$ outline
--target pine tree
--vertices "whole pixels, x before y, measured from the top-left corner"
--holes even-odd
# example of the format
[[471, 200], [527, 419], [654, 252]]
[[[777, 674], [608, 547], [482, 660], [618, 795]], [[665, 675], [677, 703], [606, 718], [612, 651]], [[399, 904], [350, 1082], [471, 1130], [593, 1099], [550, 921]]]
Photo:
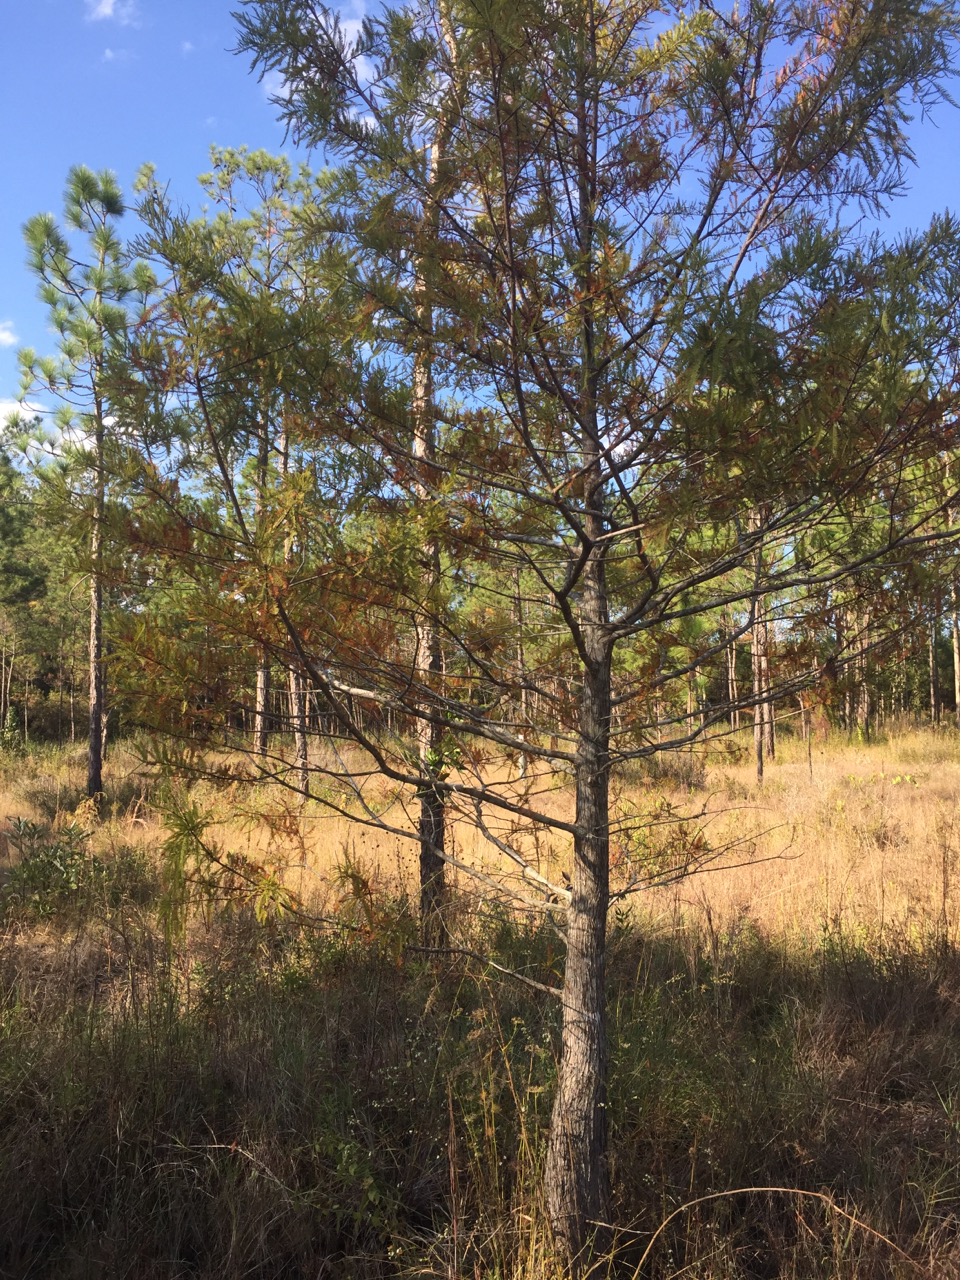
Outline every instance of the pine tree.
[[[87, 795], [94, 800], [101, 795], [108, 712], [106, 665], [104, 650], [104, 594], [108, 484], [107, 450], [111, 431], [116, 427], [109, 392], [109, 366], [123, 352], [132, 308], [143, 301], [153, 284], [149, 272], [139, 265], [130, 266], [116, 227], [125, 210], [122, 195], [114, 174], [78, 166], [69, 171], [64, 198], [65, 230], [50, 213], [32, 217], [24, 227], [29, 266], [41, 283], [40, 292], [60, 341], [56, 356], [39, 358], [29, 349], [19, 353], [23, 373], [22, 400], [39, 386], [61, 400], [55, 423], [60, 436], [51, 443], [61, 465], [46, 474], [63, 512], [75, 504], [81, 511], [89, 533], [86, 566], [89, 576], [89, 719]], [[75, 250], [68, 232], [85, 237], [84, 251]]]
[[[752, 626], [765, 600], [807, 596], [819, 585], [929, 541], [925, 520], [940, 508], [928, 481], [929, 461], [949, 435], [944, 335], [908, 378], [902, 359], [912, 340], [893, 310], [871, 324], [885, 262], [844, 230], [839, 216], [853, 197], [876, 209], [901, 187], [909, 154], [902, 129], [906, 101], [937, 97], [949, 62], [948, 12], [941, 4], [797, 8], [775, 4], [676, 10], [669, 30], [655, 25], [649, 5], [569, 0], [483, 8], [438, 0], [371, 18], [353, 49], [323, 6], [262, 0], [241, 13], [241, 47], [286, 81], [281, 111], [302, 134], [347, 158], [339, 226], [373, 306], [390, 318], [399, 354], [430, 338], [444, 430], [430, 459], [432, 514], [448, 544], [499, 566], [502, 585], [487, 592], [492, 611], [507, 597], [516, 571], [539, 585], [537, 606], [554, 632], [567, 687], [538, 686], [552, 717], [539, 744], [520, 738], [497, 693], [510, 634], [485, 653], [433, 592], [417, 601], [422, 624], [452, 635], [462, 660], [486, 673], [483, 701], [438, 688], [416, 664], [407, 673], [406, 711], [446, 732], [466, 759], [474, 742], [494, 742], [574, 773], [576, 818], [569, 824], [479, 770], [468, 778], [432, 771], [430, 786], [473, 818], [505, 854], [523, 865], [522, 827], [531, 821], [567, 834], [572, 844], [570, 886], [551, 890], [568, 907], [561, 1057], [545, 1170], [547, 1202], [560, 1253], [581, 1271], [607, 1237], [605, 959], [612, 832], [629, 841], [632, 817], [611, 808], [610, 777], [617, 764], [690, 743], [712, 723], [692, 705], [644, 719], [730, 644], [728, 635], [679, 660], [677, 638], [687, 618], [737, 608]], [[355, 675], [370, 697], [398, 701], [396, 672], [372, 660]], [[617, 666], [617, 652], [651, 642], [646, 662]], [[762, 707], [777, 695], [763, 670], [752, 698]], [[909, 456], [918, 460], [913, 512], [905, 502]], [[445, 134], [438, 169], [428, 162], [434, 131]], [[376, 438], [373, 416], [361, 411], [357, 428]], [[420, 239], [425, 206], [436, 233]], [[361, 55], [374, 66], [368, 79], [357, 72]], [[419, 303], [397, 281], [420, 284]]]

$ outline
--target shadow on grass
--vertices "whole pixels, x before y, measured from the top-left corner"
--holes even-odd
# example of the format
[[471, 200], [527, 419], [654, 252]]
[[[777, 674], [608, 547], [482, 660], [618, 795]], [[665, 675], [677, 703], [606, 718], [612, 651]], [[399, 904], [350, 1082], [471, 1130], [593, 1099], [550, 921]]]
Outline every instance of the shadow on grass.
[[[405, 903], [380, 903], [377, 930], [312, 931], [238, 910], [195, 922], [186, 941], [168, 948], [155, 907], [121, 897], [86, 914], [31, 922], [10, 906], [0, 962], [0, 1275], [14, 1277], [318, 1277], [455, 1276], [542, 1279], [551, 1275], [539, 1191], [540, 1161], [555, 1071], [556, 1009], [552, 1000], [461, 957], [429, 963], [402, 947], [410, 928]], [[707, 1280], [948, 1274], [956, 1255], [957, 954], [940, 939], [895, 938], [871, 950], [830, 929], [808, 950], [765, 937], [744, 918], [727, 932], [653, 938], [637, 927], [618, 928], [610, 945], [612, 1184], [620, 1244], [606, 1272], [630, 1277], [657, 1227], [680, 1206], [730, 1188], [780, 1186], [824, 1193], [891, 1243], [853, 1225], [820, 1201], [755, 1190], [700, 1203], [678, 1214], [650, 1247], [643, 1275]], [[555, 981], [562, 951], [551, 929], [461, 911], [464, 946], [544, 981]]]

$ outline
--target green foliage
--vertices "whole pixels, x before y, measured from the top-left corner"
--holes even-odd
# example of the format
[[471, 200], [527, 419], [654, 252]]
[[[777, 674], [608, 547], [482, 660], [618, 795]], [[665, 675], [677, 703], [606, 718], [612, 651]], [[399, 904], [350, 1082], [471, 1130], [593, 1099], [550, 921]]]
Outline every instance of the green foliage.
[[0, 733], [0, 749], [10, 754], [19, 754], [23, 748], [23, 735], [16, 708], [11, 704], [7, 710]]
[[11, 825], [10, 838], [20, 857], [2, 889], [3, 904], [7, 911], [14, 910], [38, 917], [50, 916], [71, 907], [78, 908], [90, 895], [102, 892], [107, 885], [107, 870], [102, 860], [88, 850], [89, 832], [85, 826], [75, 822], [64, 824], [56, 832], [25, 819], [14, 819]]
[[[316, 1255], [397, 1259], [397, 1236], [434, 1232], [427, 1269], [508, 1275], [514, 1260], [483, 1202], [526, 1210], [553, 1073], [553, 1013], [492, 994], [466, 963], [447, 981], [410, 959], [411, 915], [345, 859], [332, 931], [309, 941], [280, 866], [235, 852], [186, 778], [211, 773], [241, 785], [293, 774], [283, 737], [294, 721], [297, 679], [312, 686], [315, 751], [298, 754], [302, 791], [372, 825], [416, 798], [482, 826], [545, 896], [551, 928], [525, 933], [506, 915], [462, 941], [556, 984], [552, 929], [569, 901], [574, 937], [596, 936], [568, 987], [567, 1027], [596, 1026], [587, 1080], [598, 1095], [572, 1124], [573, 1146], [604, 1105], [604, 945], [609, 843], [627, 888], [684, 873], [713, 856], [701, 827], [667, 805], [609, 804], [608, 775], [641, 765], [650, 780], [700, 786], [701, 761], [686, 750], [727, 715], [831, 681], [829, 709], [865, 733], [853, 687], [885, 689], [870, 659], [915, 624], [919, 595], [932, 622], [931, 685], [937, 684], [949, 594], [956, 368], [956, 223], [947, 219], [893, 247], [840, 224], [847, 201], [878, 209], [904, 184], [907, 107], [938, 98], [951, 60], [950, 16], [942, 3], [762, 5], [657, 14], [647, 3], [432, 3], [371, 14], [354, 42], [326, 6], [262, 0], [240, 14], [240, 47], [286, 84], [278, 105], [289, 127], [344, 166], [315, 177], [263, 152], [215, 151], [202, 218], [186, 215], [149, 171], [138, 182], [141, 263], [133, 265], [114, 228], [124, 203], [112, 175], [70, 171], [63, 228], [48, 214], [26, 225], [29, 256], [60, 341], [55, 358], [22, 352], [25, 383], [58, 396], [56, 464], [42, 471], [43, 490], [95, 592], [113, 593], [113, 660], [137, 723], [200, 748], [167, 798], [164, 893], [157, 915], [171, 957], [186, 945], [193, 900], [207, 926], [251, 944], [232, 964], [207, 954], [187, 995], [168, 981], [156, 1017], [172, 1062], [187, 1060], [192, 1109], [161, 1098], [178, 1157], [132, 1164], [175, 1200], [166, 1176], [209, 1188], [176, 1264], [219, 1241], [222, 1268], [315, 1271]], [[763, 993], [759, 975], [782, 959], [753, 934], [658, 950], [632, 936], [624, 913], [625, 954], [659, 980], [615, 986], [614, 1161], [646, 1142], [631, 1107], [660, 1135], [645, 1151], [651, 1184], [619, 1179], [620, 1206], [644, 1221], [727, 1175], [843, 1181], [816, 1125], [793, 1154], [784, 1136], [824, 1109], [798, 1055], [797, 1001], [824, 996], [801, 962]], [[51, 834], [23, 826], [7, 903], [40, 917], [107, 890], [109, 874], [74, 827]], [[282, 1251], [245, 1246], [242, 1216], [205, 1216], [222, 1189], [294, 1224]], [[241, 1043], [257, 1045], [263, 1082], [205, 1093], [206, 1069]], [[782, 648], [774, 688], [747, 687], [743, 640], [760, 619]], [[251, 696], [272, 671], [292, 676], [290, 702], [251, 752]], [[528, 859], [546, 829], [573, 847], [573, 890], [555, 893]], [[706, 1213], [691, 1241], [675, 1235], [657, 1265], [667, 1275], [699, 1267], [723, 1219]], [[883, 989], [876, 960], [824, 948], [824, 972]], [[732, 1228], [729, 1263], [770, 1270], [778, 1250]], [[548, 798], [559, 763], [578, 775], [573, 822]], [[0, 568], [29, 538], [0, 517]], [[385, 1045], [369, 1029], [380, 1026], [360, 978], [385, 992]], [[40, 598], [39, 579], [1, 602], [18, 608]], [[606, 1154], [593, 1144], [590, 1195], [600, 1186]], [[833, 1258], [823, 1233], [805, 1223], [814, 1254]], [[767, 1122], [770, 1167], [750, 1143]], [[348, 753], [324, 738], [332, 726], [354, 740]], [[777, 1220], [770, 1229], [783, 1251], [797, 1240]], [[455, 1229], [465, 1219], [475, 1235], [465, 1253]], [[865, 1152], [854, 1190], [874, 1177]], [[454, 1066], [466, 1043], [481, 1062]]]
[[91, 832], [90, 823], [79, 818], [60, 823], [54, 830], [45, 824], [17, 818], [10, 821], [9, 838], [19, 858], [10, 871], [0, 890], [0, 904], [4, 913], [23, 919], [45, 919], [67, 914], [75, 917], [100, 910], [108, 915], [124, 905], [152, 903], [157, 889], [156, 878], [143, 852], [124, 846], [114, 849], [108, 855], [92, 852], [90, 846]]
[[0, 609], [5, 613], [13, 606], [35, 601], [44, 594], [45, 576], [41, 565], [31, 556], [25, 553], [25, 543], [29, 541], [31, 518], [29, 489], [24, 477], [14, 466], [8, 453], [0, 448]]
[[258, 923], [266, 924], [283, 918], [298, 906], [296, 895], [284, 885], [279, 867], [261, 864], [245, 855], [226, 848], [208, 832], [214, 821], [212, 812], [203, 806], [185, 787], [173, 785], [158, 800], [158, 807], [167, 828], [162, 875], [164, 889], [160, 912], [166, 934], [171, 941], [182, 938], [191, 905], [197, 903], [216, 914], [228, 914], [250, 909]]

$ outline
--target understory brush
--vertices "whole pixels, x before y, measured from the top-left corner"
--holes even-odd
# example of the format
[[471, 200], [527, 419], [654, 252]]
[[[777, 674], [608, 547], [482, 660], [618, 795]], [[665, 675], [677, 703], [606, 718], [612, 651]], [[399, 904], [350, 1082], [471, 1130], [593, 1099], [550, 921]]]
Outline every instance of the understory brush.
[[[551, 1267], [539, 1191], [540, 1160], [555, 1072], [556, 1000], [503, 970], [547, 986], [557, 982], [562, 947], [548, 924], [462, 908], [451, 954], [433, 958], [395, 940], [410, 937], [405, 901], [383, 897], [371, 928], [344, 898], [342, 928], [256, 916], [243, 906], [192, 920], [179, 940], [169, 940], [137, 892], [91, 893], [82, 914], [52, 891], [42, 912], [21, 895], [7, 898], [0, 966], [0, 1275], [12, 1277], [478, 1277], [550, 1277]], [[882, 949], [827, 930], [814, 950], [766, 934], [743, 919], [727, 930], [655, 929], [634, 918], [615, 927], [610, 948], [612, 1178], [617, 1234], [609, 1275], [719, 1279], [949, 1275], [956, 1240], [957, 956], [944, 941], [894, 938]]]
[[[407, 885], [344, 844], [329, 853], [319, 892], [287, 890], [268, 842], [203, 869], [189, 851], [230, 849], [194, 789], [163, 832], [126, 760], [99, 820], [79, 796], [77, 768], [61, 754], [3, 763], [6, 791], [0, 856], [0, 1278], [40, 1280], [387, 1280], [556, 1280], [541, 1193], [542, 1160], [555, 1082], [563, 940], [550, 918], [522, 915], [454, 894], [444, 952], [422, 952]], [[613, 912], [608, 951], [613, 1249], [592, 1274], [612, 1280], [905, 1280], [958, 1274], [958, 972], [954, 811], [943, 797], [945, 763], [919, 748], [910, 768], [874, 749], [826, 761], [806, 792], [789, 758], [773, 776], [761, 822], [799, 821], [793, 856], [651, 892]], [[752, 794], [735, 761], [720, 780]], [[905, 874], [896, 901], [887, 871], [896, 862]]]

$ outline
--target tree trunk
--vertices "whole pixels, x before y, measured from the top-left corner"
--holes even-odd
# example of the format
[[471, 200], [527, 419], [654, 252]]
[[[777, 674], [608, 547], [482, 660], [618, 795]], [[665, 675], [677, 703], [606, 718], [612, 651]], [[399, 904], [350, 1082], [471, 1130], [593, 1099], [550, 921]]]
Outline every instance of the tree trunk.
[[607, 1061], [605, 974], [606, 925], [609, 901], [609, 850], [608, 817], [611, 668], [603, 634], [606, 617], [603, 566], [595, 550], [593, 600], [584, 604], [595, 616], [585, 629], [585, 642], [590, 642], [591, 662], [584, 676], [579, 712], [579, 741], [575, 769], [577, 833], [575, 837], [562, 1002], [561, 1053], [545, 1168], [545, 1183], [550, 1224], [560, 1251], [575, 1273], [587, 1268], [591, 1256], [604, 1250], [609, 1219], [606, 1089]]
[[[256, 676], [253, 734], [253, 748], [256, 755], [265, 758], [268, 752], [271, 721], [270, 707], [271, 697], [271, 667], [270, 656], [266, 646], [260, 646]], [[259, 527], [266, 506], [270, 467], [269, 437], [271, 432], [270, 412], [266, 406], [267, 398], [265, 395], [259, 416], [260, 436], [258, 446], [256, 481], [255, 520]]]
[[[304, 677], [299, 665], [292, 661], [287, 669], [289, 717], [294, 746], [294, 764], [297, 787], [304, 801], [309, 797], [308, 712], [308, 700]], [[290, 453], [288, 434], [285, 427], [280, 434], [279, 447], [281, 478], [284, 483], [289, 473]], [[289, 569], [293, 562], [296, 536], [295, 530], [291, 525], [284, 540], [284, 564]], [[264, 473], [266, 482], [267, 469], [265, 461]], [[265, 651], [263, 660], [266, 665], [267, 656]]]
[[587, 1276], [593, 1259], [606, 1252], [610, 1224], [606, 1105], [607, 1055], [605, 972], [606, 928], [609, 903], [609, 777], [611, 717], [611, 645], [605, 563], [605, 503], [598, 407], [600, 382], [595, 347], [594, 213], [596, 197], [596, 136], [593, 132], [595, 36], [588, 7], [583, 39], [577, 117], [578, 214], [581, 371], [579, 426], [584, 499], [583, 528], [588, 550], [581, 580], [582, 601], [579, 614], [582, 671], [575, 770], [576, 815], [562, 1008], [561, 1054], [545, 1166], [545, 1186], [548, 1212], [556, 1246], [572, 1275]]
[[[754, 711], [754, 743], [757, 785], [762, 785], [763, 781], [765, 754], [769, 751], [773, 757], [773, 720], [768, 727], [768, 718], [770, 714], [770, 680], [766, 649], [767, 627], [763, 595], [758, 595], [752, 605], [753, 615], [750, 620], [752, 678], [752, 692]], [[764, 576], [763, 547], [759, 541], [754, 557], [755, 587], [759, 586]], [[754, 508], [749, 515], [748, 526], [750, 531], [757, 532], [762, 528], [762, 511]]]
[[[428, 534], [421, 547], [423, 606], [415, 619], [415, 670], [422, 692], [417, 725], [417, 741], [420, 770], [425, 779], [443, 772], [443, 727], [432, 714], [429, 720], [430, 693], [436, 691], [442, 674], [442, 650], [437, 614], [441, 564], [438, 538]], [[434, 499], [436, 434], [432, 346], [433, 312], [421, 261], [414, 294], [419, 334], [414, 360], [412, 394], [414, 490], [419, 506], [425, 509]], [[442, 792], [428, 781], [419, 790], [420, 909], [422, 940], [425, 947], [441, 947], [447, 938], [444, 922], [445, 894], [445, 802]], [[428, 183], [429, 197], [424, 213], [423, 232], [430, 247], [439, 236], [439, 213], [432, 196], [440, 162], [441, 146], [438, 135], [430, 148]]]
[[756, 617], [751, 629], [752, 691], [754, 702], [754, 745], [756, 765], [756, 776], [758, 785], [763, 784], [765, 749], [765, 726], [763, 670], [761, 660], [761, 621]]
[[288, 671], [288, 687], [290, 707], [290, 716], [294, 745], [294, 760], [297, 786], [305, 800], [309, 794], [309, 776], [307, 714], [307, 700], [303, 677], [299, 671], [292, 667]]
[[[427, 783], [419, 790], [420, 910], [422, 942], [425, 947], [441, 947], [446, 939], [444, 913], [446, 892], [444, 859], [446, 815], [444, 798], [439, 789]], [[439, 635], [433, 616], [418, 618], [415, 628], [416, 652], [415, 665], [419, 679], [425, 687], [437, 682], [441, 676], [442, 660]], [[442, 772], [443, 729], [434, 721], [419, 716], [416, 727], [420, 771], [425, 777]], [[428, 546], [428, 588], [439, 578], [439, 553], [437, 545]]]
[[[520, 569], [515, 571], [515, 622], [517, 638], [516, 652], [517, 670], [517, 681], [519, 689], [518, 709], [519, 737], [526, 741], [529, 717], [525, 662], [524, 637], [523, 633], [524, 621], [523, 601], [521, 590]], [[522, 751], [518, 753], [517, 768], [518, 778], [522, 780], [527, 776], [527, 753]]]
[[270, 661], [266, 650], [262, 648], [257, 668], [253, 733], [254, 743], [254, 750], [257, 755], [263, 756], [267, 754], [269, 743]]
[[12, 704], [12, 692], [16, 654], [16, 636], [13, 637], [9, 663], [6, 674], [6, 685], [5, 712], [9, 711]]
[[932, 724], [936, 725], [940, 723], [940, 688], [937, 655], [937, 619], [932, 619], [929, 628], [928, 644], [929, 654], [929, 672], [931, 719]]
[[871, 729], [872, 703], [868, 675], [866, 655], [862, 652], [859, 657], [858, 666], [858, 682], [856, 712], [858, 734], [861, 741], [866, 741], [870, 735]]
[[770, 668], [770, 631], [767, 617], [765, 614], [761, 627], [760, 677], [764, 697], [763, 708], [764, 734], [764, 752], [767, 759], [771, 761], [775, 760], [775, 727]]
[[[58, 659], [57, 663], [58, 679], [57, 737], [58, 746], [63, 746], [63, 716], [64, 694], [63, 663], [63, 643], [62, 634], [58, 648]], [[0, 725], [3, 721], [2, 707], [0, 707]]]
[[738, 705], [737, 660], [737, 643], [733, 637], [726, 647], [727, 697], [728, 695], [730, 728], [736, 732], [740, 726], [740, 718]]
[[[95, 800], [103, 794], [103, 747], [106, 712], [106, 686], [103, 644], [103, 526], [105, 503], [105, 489], [103, 451], [104, 444], [103, 427], [98, 425], [95, 438], [96, 462], [94, 517], [91, 538], [91, 567], [89, 609], [89, 718], [87, 796]], [[98, 402], [97, 411], [98, 423], [102, 422], [102, 413]]]
[[871, 731], [872, 702], [869, 678], [868, 648], [870, 637], [870, 618], [866, 615], [853, 617], [853, 625], [856, 629], [857, 654], [854, 665], [855, 679], [855, 688], [853, 698], [853, 713], [858, 737], [860, 741], [867, 741]]

